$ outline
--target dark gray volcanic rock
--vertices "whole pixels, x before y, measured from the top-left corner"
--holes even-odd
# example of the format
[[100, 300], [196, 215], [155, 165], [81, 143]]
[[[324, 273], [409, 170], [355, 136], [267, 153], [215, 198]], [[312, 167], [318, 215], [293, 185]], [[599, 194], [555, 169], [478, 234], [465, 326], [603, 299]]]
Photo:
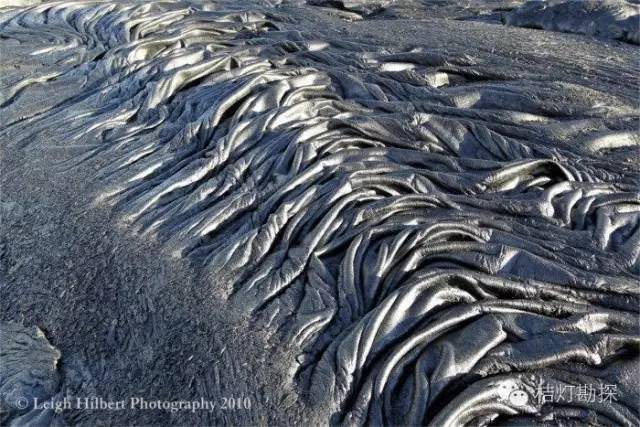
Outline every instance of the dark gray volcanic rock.
[[61, 355], [57, 349], [50, 345], [42, 331], [34, 327], [29, 328], [9, 322], [0, 322], [0, 422], [6, 426], [10, 420], [12, 425], [27, 425], [42, 426], [52, 424], [54, 415], [53, 409], [44, 409], [34, 408], [34, 403], [47, 401], [53, 398], [59, 389], [59, 382], [58, 363]]
[[504, 15], [504, 23], [511, 25], [583, 34], [640, 44], [640, 6], [637, 1], [613, 0], [560, 0], [542, 1], [536, 0], [528, 2]]
[[387, 6], [393, 3], [393, 0], [308, 0], [307, 3], [314, 6], [335, 7], [346, 10], [363, 14], [369, 14], [383, 9]]
[[[2, 151], [1, 318], [40, 326], [61, 353], [61, 394], [172, 400], [248, 396], [254, 404], [249, 411], [62, 411], [61, 422], [120, 425], [304, 424], [391, 425], [639, 425], [638, 384], [640, 228], [637, 48], [627, 43], [579, 35], [498, 25], [466, 18], [495, 13], [496, 2], [475, 5], [470, 16], [451, 5], [430, 18], [427, 8], [408, 20], [397, 1], [373, 12], [370, 2], [329, 2], [319, 7], [299, 1], [205, 1], [123, 2], [65, 1], [5, 10], [0, 15], [0, 146]], [[542, 389], [598, 390], [601, 400], [540, 399]], [[615, 386], [615, 400], [602, 400], [603, 391]]]
[[481, 20], [489, 22], [500, 23], [503, 13], [523, 5], [527, 0], [467, 0], [461, 1], [439, 0], [403, 0], [393, 2], [389, 4], [382, 10], [378, 10], [375, 16], [376, 19], [431, 19], [435, 18], [442, 19], [467, 20]]

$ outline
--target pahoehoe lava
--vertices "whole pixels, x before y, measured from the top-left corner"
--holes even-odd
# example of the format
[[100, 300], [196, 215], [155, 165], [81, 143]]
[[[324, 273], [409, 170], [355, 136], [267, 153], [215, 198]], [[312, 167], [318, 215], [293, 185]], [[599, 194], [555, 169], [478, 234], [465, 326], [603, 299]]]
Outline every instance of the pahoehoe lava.
[[[0, 143], [27, 150], [57, 140], [77, 148], [59, 168], [68, 170], [100, 155], [117, 159], [95, 175], [104, 189], [95, 199], [114, 206], [127, 231], [157, 239], [173, 254], [202, 269], [204, 286], [223, 297], [298, 355], [290, 376], [304, 402], [329, 414], [331, 423], [354, 425], [522, 425], [588, 423], [600, 425], [640, 426], [638, 384], [640, 229], [640, 200], [638, 196], [638, 49], [632, 43], [467, 20], [384, 18], [384, 7], [393, 8], [393, 2], [214, 1], [102, 2], [88, 0], [55, 2], [0, 10], [0, 38], [2, 70]], [[541, 386], [595, 386], [617, 384], [618, 400], [561, 402], [532, 399], [518, 405], [503, 396], [504, 387], [534, 396]], [[533, 5], [512, 11], [512, 23], [538, 20], [522, 17]], [[611, 36], [637, 43], [637, 33]], [[31, 64], [26, 69], [9, 70], [11, 62]]]

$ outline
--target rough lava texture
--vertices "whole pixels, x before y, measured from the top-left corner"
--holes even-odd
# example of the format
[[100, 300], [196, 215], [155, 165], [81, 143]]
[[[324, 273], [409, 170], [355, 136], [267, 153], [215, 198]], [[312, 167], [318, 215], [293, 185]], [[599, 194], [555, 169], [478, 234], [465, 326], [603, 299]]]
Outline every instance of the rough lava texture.
[[[384, 11], [368, 16], [371, 2], [321, 2], [336, 9], [283, 1], [135, 2], [64, 1], [4, 10], [0, 17], [2, 64], [30, 64], [3, 74], [1, 82], [1, 145], [29, 151], [56, 142], [74, 149], [58, 168], [68, 172], [97, 159], [111, 159], [91, 177], [100, 184], [94, 203], [113, 207], [123, 228], [137, 237], [158, 240], [168, 252], [202, 270], [201, 284], [271, 337], [273, 345], [295, 355], [288, 368], [290, 384], [308, 410], [318, 411], [336, 425], [519, 425], [550, 424], [639, 425], [638, 388], [640, 227], [637, 47], [590, 37], [439, 18], [385, 19]], [[615, 383], [618, 393], [615, 402], [577, 401], [571, 405], [533, 398], [542, 386], [600, 386]], [[565, 23], [583, 19], [577, 15], [561, 16]], [[511, 392], [525, 393], [523, 401], [511, 398]]]

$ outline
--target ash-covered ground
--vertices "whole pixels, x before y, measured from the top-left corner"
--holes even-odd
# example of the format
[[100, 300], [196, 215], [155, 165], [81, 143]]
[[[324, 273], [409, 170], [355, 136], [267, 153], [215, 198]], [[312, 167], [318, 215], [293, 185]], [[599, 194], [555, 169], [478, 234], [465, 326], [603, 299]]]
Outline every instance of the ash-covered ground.
[[0, 95], [0, 424], [5, 425], [510, 425], [640, 425], [639, 309], [640, 225], [639, 173], [639, 6], [637, 1], [389, 0], [52, 1], [10, 0], [0, 3]]

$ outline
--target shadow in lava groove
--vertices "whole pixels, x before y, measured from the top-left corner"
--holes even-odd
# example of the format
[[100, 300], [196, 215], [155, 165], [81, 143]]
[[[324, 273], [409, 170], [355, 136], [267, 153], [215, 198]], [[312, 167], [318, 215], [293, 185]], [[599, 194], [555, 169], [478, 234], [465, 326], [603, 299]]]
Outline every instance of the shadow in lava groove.
[[[49, 3], [26, 9], [6, 9], [0, 16], [0, 34], [16, 60], [35, 64], [30, 69], [6, 74], [2, 90], [3, 140], [28, 147], [54, 140], [82, 149], [64, 167], [103, 155], [116, 160], [97, 177], [105, 182], [100, 200], [115, 205], [132, 231], [161, 239], [172, 253], [192, 259], [204, 268], [205, 283], [251, 314], [299, 353], [292, 377], [308, 403], [328, 409], [334, 422], [439, 425], [589, 421], [602, 424], [638, 425], [638, 330], [639, 204], [633, 159], [638, 153], [636, 82], [632, 61], [615, 63], [586, 54], [572, 66], [565, 56], [591, 45], [574, 37], [536, 32], [541, 48], [523, 61], [482, 47], [482, 37], [447, 49], [430, 46], [429, 39], [393, 43], [358, 33], [368, 21], [346, 22], [361, 15], [300, 5], [232, 2], [97, 3], [85, 1]], [[539, 399], [541, 387], [599, 387], [616, 384], [616, 401]], [[486, 31], [526, 43], [534, 33], [493, 25]], [[441, 31], [456, 32], [454, 27], [484, 23], [448, 23]], [[557, 53], [543, 53], [558, 36]], [[352, 24], [354, 33], [335, 30]]]

